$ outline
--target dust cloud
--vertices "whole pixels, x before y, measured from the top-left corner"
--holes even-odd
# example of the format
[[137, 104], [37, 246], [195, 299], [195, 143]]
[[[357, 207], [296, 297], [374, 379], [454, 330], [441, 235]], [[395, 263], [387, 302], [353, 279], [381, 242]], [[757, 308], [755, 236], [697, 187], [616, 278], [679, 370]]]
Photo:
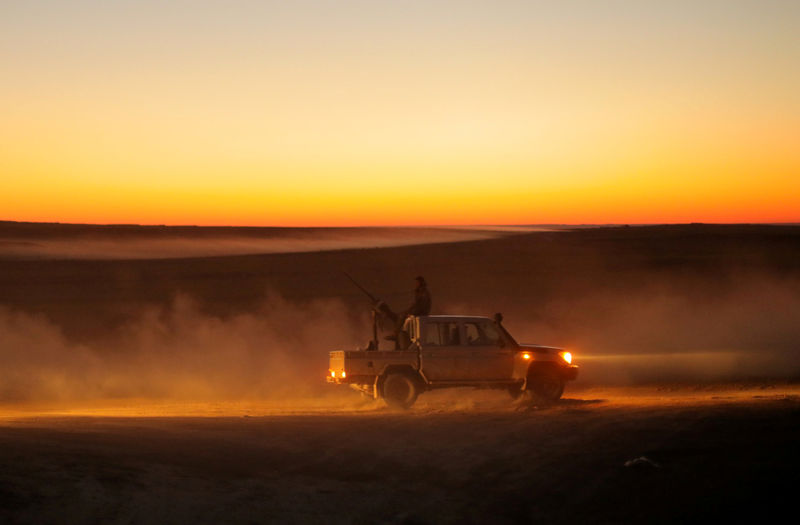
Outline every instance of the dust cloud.
[[[78, 343], [65, 338], [60, 327], [43, 316], [0, 307], [0, 402], [124, 399], [207, 400], [266, 399], [287, 401], [345, 394], [358, 400], [358, 394], [325, 384], [328, 350], [355, 348], [369, 337], [369, 317], [365, 310], [357, 313], [335, 298], [304, 302], [290, 302], [273, 292], [251, 312], [222, 316], [208, 314], [191, 296], [178, 295], [170, 304], [132, 312], [128, 322], [92, 342]], [[565, 347], [572, 351], [581, 369], [578, 385], [606, 385], [680, 381], [738, 381], [762, 377], [794, 378], [800, 376], [800, 280], [749, 276], [716, 288], [663, 282], [616, 292], [606, 291], [571, 299], [552, 299], [541, 305], [506, 312], [506, 326], [519, 341]], [[449, 311], [486, 312], [485, 305], [463, 305]]]
[[671, 281], [655, 282], [622, 292], [607, 291], [568, 300], [552, 300], [531, 314], [534, 323], [506, 323], [519, 340], [568, 347], [582, 366], [580, 381], [604, 384], [637, 382], [733, 380], [800, 376], [800, 280], [759, 275], [733, 276], [723, 287], [702, 282]]
[[205, 314], [189, 296], [177, 296], [169, 306], [145, 309], [133, 316], [129, 322], [101, 340], [90, 344], [76, 344], [66, 339], [58, 327], [43, 317], [0, 308], [0, 401], [69, 400], [87, 400], [117, 398], [220, 400], [243, 398], [303, 398], [324, 393], [328, 350], [355, 347], [359, 335], [366, 332], [367, 319], [354, 319], [338, 301], [320, 300], [293, 305], [275, 294], [266, 298], [255, 312], [222, 318]]

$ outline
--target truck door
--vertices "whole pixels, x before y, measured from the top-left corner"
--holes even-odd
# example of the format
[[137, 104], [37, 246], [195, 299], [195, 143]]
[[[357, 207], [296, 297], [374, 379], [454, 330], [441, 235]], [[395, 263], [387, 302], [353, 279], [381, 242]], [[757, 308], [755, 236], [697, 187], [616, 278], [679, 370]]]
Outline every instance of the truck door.
[[463, 375], [460, 371], [458, 366], [459, 358], [465, 349], [461, 344], [461, 330], [458, 322], [439, 320], [425, 320], [421, 327], [421, 332], [419, 340], [420, 346], [420, 362], [422, 371], [427, 379], [433, 381], [443, 381], [463, 379]]
[[469, 350], [469, 360], [460, 367], [464, 369], [465, 379], [476, 380], [498, 380], [511, 378], [513, 369], [513, 353], [510, 347], [504, 346], [502, 337], [494, 324], [490, 321], [477, 320], [479, 321], [469, 321], [464, 323], [465, 342]]

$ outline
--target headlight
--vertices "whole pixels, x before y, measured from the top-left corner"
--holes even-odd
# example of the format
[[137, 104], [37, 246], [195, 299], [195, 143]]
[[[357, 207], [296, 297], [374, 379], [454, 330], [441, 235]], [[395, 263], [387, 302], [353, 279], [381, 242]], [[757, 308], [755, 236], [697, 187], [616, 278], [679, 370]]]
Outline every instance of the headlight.
[[571, 364], [572, 360], [572, 354], [569, 352], [559, 352], [558, 354], [567, 364]]

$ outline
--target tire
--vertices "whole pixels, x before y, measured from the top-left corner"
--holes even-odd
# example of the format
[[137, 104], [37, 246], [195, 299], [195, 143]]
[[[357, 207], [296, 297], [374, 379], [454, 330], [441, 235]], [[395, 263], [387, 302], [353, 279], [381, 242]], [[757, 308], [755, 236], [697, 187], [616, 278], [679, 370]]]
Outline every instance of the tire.
[[554, 402], [561, 398], [564, 390], [565, 382], [561, 376], [554, 370], [550, 369], [545, 369], [534, 372], [528, 379], [527, 389], [536, 399], [547, 402]]
[[522, 386], [521, 384], [515, 385], [508, 387], [507, 391], [512, 399], [516, 400], [523, 396], [525, 392], [522, 390]]
[[390, 407], [406, 409], [410, 408], [415, 402], [419, 394], [419, 388], [417, 383], [414, 378], [407, 374], [394, 372], [387, 375], [383, 382], [382, 389], [382, 396]]

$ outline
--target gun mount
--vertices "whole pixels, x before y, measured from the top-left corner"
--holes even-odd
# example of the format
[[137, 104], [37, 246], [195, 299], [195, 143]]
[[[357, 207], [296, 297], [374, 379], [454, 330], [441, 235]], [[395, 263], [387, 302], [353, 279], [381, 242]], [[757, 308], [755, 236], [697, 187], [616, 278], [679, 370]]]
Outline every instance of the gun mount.
[[[343, 272], [346, 277], [361, 291], [368, 297], [371, 302], [372, 315], [373, 321], [372, 334], [372, 338], [366, 350], [379, 350], [379, 340], [378, 333], [382, 324], [390, 323], [392, 333], [396, 332], [397, 326], [400, 320], [399, 315], [392, 310], [386, 303], [371, 293], [346, 272]], [[387, 336], [389, 340], [397, 340], [396, 333], [391, 336]]]

